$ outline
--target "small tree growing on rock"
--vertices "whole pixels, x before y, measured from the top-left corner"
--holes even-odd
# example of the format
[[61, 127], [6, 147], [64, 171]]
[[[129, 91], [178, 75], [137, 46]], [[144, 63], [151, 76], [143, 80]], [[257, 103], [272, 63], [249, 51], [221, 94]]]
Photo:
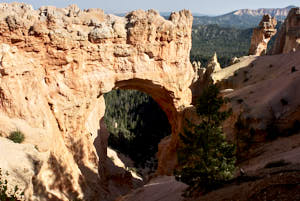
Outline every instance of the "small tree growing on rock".
[[23, 133], [20, 131], [19, 130], [11, 132], [8, 138], [9, 139], [16, 143], [21, 143], [23, 142], [25, 138]]
[[201, 119], [201, 123], [197, 125], [188, 122], [189, 128], [185, 130], [184, 134], [180, 134], [181, 143], [177, 153], [178, 159], [178, 167], [174, 173], [177, 180], [189, 185], [189, 186], [184, 195], [189, 196], [192, 192], [197, 191], [205, 192], [217, 187], [225, 181], [232, 178], [236, 160], [235, 153], [235, 146], [226, 141], [222, 131], [221, 123], [231, 114], [231, 110], [225, 111], [219, 111], [221, 107], [225, 102], [225, 99], [219, 95], [219, 90], [215, 85], [211, 85], [205, 90], [204, 90], [196, 105], [197, 113]]

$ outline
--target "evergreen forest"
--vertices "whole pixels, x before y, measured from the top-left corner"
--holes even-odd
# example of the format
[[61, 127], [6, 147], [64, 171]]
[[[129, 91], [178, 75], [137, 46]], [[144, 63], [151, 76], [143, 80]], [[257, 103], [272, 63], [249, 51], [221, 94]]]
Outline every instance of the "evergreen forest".
[[109, 139], [109, 146], [128, 156], [134, 161], [136, 167], [144, 167], [146, 166], [151, 169], [155, 169], [156, 162], [155, 161], [155, 154], [157, 151], [157, 146], [161, 139], [171, 134], [171, 127], [165, 114], [157, 103], [148, 95], [142, 92], [134, 90], [114, 90], [104, 95], [106, 103], [105, 121], [108, 130], [110, 134]]
[[218, 25], [194, 25], [192, 31], [192, 48], [190, 53], [190, 57], [191, 61], [201, 61], [202, 66], [206, 66], [208, 62], [215, 52], [217, 53], [218, 59], [222, 67], [228, 66], [232, 57], [239, 57], [247, 55], [250, 47], [252, 32], [253, 28], [241, 29], [229, 27], [221, 27]]

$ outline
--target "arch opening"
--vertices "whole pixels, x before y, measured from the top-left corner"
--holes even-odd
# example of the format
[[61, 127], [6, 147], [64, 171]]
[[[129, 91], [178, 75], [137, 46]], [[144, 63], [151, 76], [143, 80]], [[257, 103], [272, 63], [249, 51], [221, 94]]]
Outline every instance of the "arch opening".
[[[138, 167], [149, 166], [153, 167], [145, 171], [144, 175], [148, 175], [148, 173], [154, 171], [158, 174], [170, 175], [173, 171], [174, 165], [176, 165], [176, 157], [173, 152], [176, 147], [176, 140], [180, 125], [180, 116], [175, 106], [175, 98], [172, 90], [168, 90], [159, 83], [154, 82], [150, 80], [135, 78], [114, 82], [113, 87], [106, 89], [101, 96], [103, 101], [101, 104], [108, 110], [109, 105], [108, 100], [104, 101], [104, 97], [112, 91], [112, 93], [127, 93], [128, 90], [135, 90], [134, 94], [140, 94], [149, 101], [150, 99], [150, 108], [154, 106], [157, 113], [160, 109], [160, 118], [161, 122], [157, 123], [158, 127], [164, 127], [164, 131], [155, 136], [152, 135], [154, 143], [145, 147], [151, 147], [150, 152], [153, 152], [150, 154], [141, 155], [141, 161], [136, 163]], [[100, 130], [98, 130], [98, 136], [100, 141], [96, 140], [94, 144], [102, 162], [106, 160], [110, 161], [106, 156], [100, 153], [106, 153], [103, 146], [107, 147], [108, 143], [108, 133], [107, 128], [117, 130], [123, 126], [111, 119], [110, 126], [105, 123], [105, 115], [107, 115], [107, 111], [103, 111], [100, 121]], [[155, 156], [158, 160], [158, 164], [148, 163], [146, 158], [150, 155]], [[144, 126], [146, 129], [148, 125], [151, 129], [145, 133], [151, 133], [151, 131], [155, 132], [155, 122]], [[154, 119], [153, 115], [151, 110], [151, 114], [145, 119]], [[107, 149], [108, 156], [111, 150]], [[126, 131], [128, 135], [130, 137], [130, 132]], [[114, 102], [117, 103], [116, 99], [114, 97]], [[102, 144], [99, 148], [99, 141]], [[119, 107], [116, 103], [114, 107]], [[113, 139], [110, 139], [110, 143], [112, 143]], [[143, 135], [139, 136], [142, 140]], [[141, 102], [140, 104], [145, 104], [145, 102]], [[126, 145], [122, 148], [125, 149]], [[120, 90], [118, 92], [114, 90]], [[146, 113], [141, 115], [147, 115]], [[134, 125], [138, 127], [140, 125]], [[113, 110], [117, 109], [110, 109]]]
[[106, 109], [104, 119], [109, 135], [108, 142], [108, 146], [118, 152], [120, 157], [128, 168], [135, 168], [140, 175], [145, 176], [157, 170], [157, 163], [156, 154], [158, 150], [158, 144], [162, 139], [171, 134], [171, 126], [165, 113], [158, 104], [151, 96], [143, 92], [136, 90], [130, 90], [116, 89], [104, 94]]

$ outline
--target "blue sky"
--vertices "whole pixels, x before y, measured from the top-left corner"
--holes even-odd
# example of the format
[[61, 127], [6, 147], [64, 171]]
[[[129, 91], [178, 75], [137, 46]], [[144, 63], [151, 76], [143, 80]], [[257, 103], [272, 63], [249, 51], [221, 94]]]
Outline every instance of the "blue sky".
[[38, 8], [43, 5], [53, 5], [57, 7], [65, 7], [70, 4], [77, 4], [81, 9], [90, 8], [102, 8], [106, 13], [117, 12], [127, 12], [132, 10], [141, 9], [147, 10], [152, 8], [161, 11], [177, 11], [183, 9], [188, 9], [193, 12], [213, 15], [222, 14], [235, 10], [243, 8], [257, 9], [258, 8], [281, 8], [290, 5], [300, 6], [300, 0], [25, 0], [21, 1], [17, 0], [5, 0], [7, 1], [0, 0], [0, 2], [14, 2], [14, 1], [27, 3], [32, 4], [34, 8]]

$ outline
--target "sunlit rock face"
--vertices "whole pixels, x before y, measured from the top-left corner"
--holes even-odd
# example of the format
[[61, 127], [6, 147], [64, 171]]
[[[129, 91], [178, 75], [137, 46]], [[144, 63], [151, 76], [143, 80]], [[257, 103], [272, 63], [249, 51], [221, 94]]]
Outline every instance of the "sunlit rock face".
[[292, 8], [289, 13], [286, 19], [279, 32], [271, 52], [273, 54], [287, 53], [293, 51], [299, 50], [300, 48], [300, 8]]
[[250, 48], [249, 53], [249, 55], [254, 55], [258, 56], [266, 54], [267, 48], [268, 43], [270, 40], [277, 32], [276, 28], [277, 22], [275, 18], [276, 17], [271, 17], [271, 15], [267, 14], [265, 15], [264, 15], [258, 27], [253, 30], [253, 34], [252, 35]]
[[[52, 7], [42, 7], [38, 10], [34, 10], [30, 5], [17, 3], [7, 4], [3, 2], [0, 7], [0, 131], [4, 137], [14, 130], [19, 130], [25, 134], [25, 142], [34, 145], [37, 150], [44, 153], [45, 157], [40, 161], [32, 180], [33, 189], [26, 191], [27, 200], [73, 200], [80, 198], [87, 200], [108, 200], [113, 193], [108, 189], [105, 163], [106, 157], [107, 136], [103, 130], [102, 120], [105, 109], [103, 94], [115, 88], [136, 89], [147, 93], [153, 97], [166, 113], [172, 127], [172, 135], [162, 143], [159, 149], [159, 167], [157, 172], [161, 174], [171, 174], [173, 168], [176, 163], [174, 152], [176, 147], [182, 119], [181, 112], [184, 108], [190, 105], [192, 97], [189, 87], [195, 75], [189, 60], [189, 52], [191, 48], [191, 38], [192, 16], [190, 12], [186, 10], [171, 14], [170, 19], [166, 20], [153, 10], [146, 11], [138, 10], [127, 14], [124, 18], [105, 14], [99, 9], [80, 10], [77, 6], [73, 5], [63, 9]], [[22, 165], [16, 164], [17, 168]]]

